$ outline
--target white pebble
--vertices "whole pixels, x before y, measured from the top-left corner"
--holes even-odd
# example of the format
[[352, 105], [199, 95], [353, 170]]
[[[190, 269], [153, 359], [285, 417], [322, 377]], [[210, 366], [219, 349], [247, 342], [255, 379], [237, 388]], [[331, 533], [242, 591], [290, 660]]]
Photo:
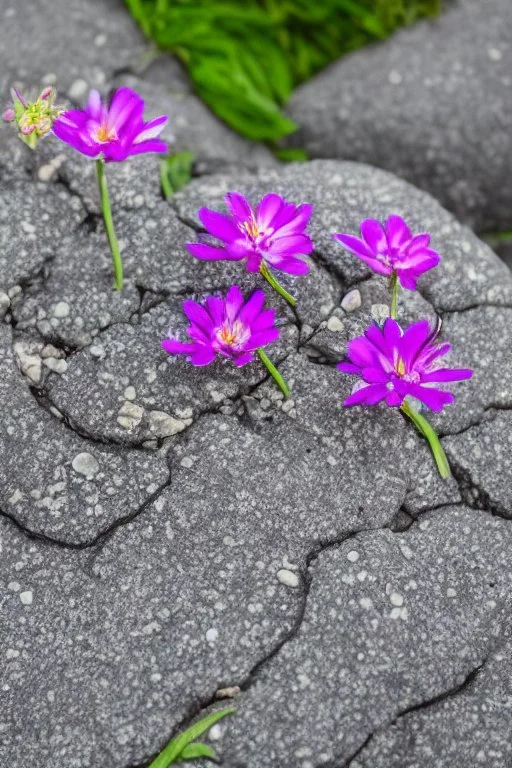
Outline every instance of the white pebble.
[[357, 288], [348, 292], [342, 299], [341, 304], [342, 309], [346, 312], [352, 312], [356, 310], [361, 307], [362, 300], [361, 299], [361, 293]]
[[352, 550], [347, 553], [347, 558], [350, 562], [354, 563], [355, 562], [359, 559], [359, 554], [356, 550]]
[[69, 316], [70, 308], [68, 303], [64, 301], [60, 301], [55, 305], [53, 313], [54, 317], [59, 318], [63, 318]]
[[215, 643], [218, 638], [218, 630], [214, 628], [211, 628], [207, 630], [206, 635], [206, 639], [208, 643]]
[[75, 456], [72, 462], [72, 466], [75, 471], [76, 472], [90, 478], [94, 476], [99, 470], [99, 464], [95, 457], [92, 454], [84, 452]]
[[390, 602], [395, 606], [400, 607], [404, 604], [404, 599], [402, 595], [396, 592], [392, 592], [390, 596]]
[[344, 330], [344, 326], [341, 320], [334, 315], [328, 318], [327, 325], [327, 329], [332, 332], [340, 332]]
[[20, 594], [20, 599], [23, 605], [27, 605], [28, 606], [32, 604], [33, 600], [33, 592], [29, 590], [30, 591], [25, 591], [21, 593]]
[[299, 579], [298, 575], [286, 569], [282, 569], [278, 571], [277, 576], [278, 579], [283, 585], [294, 588], [298, 587], [299, 583]]
[[132, 386], [128, 386], [124, 391], [123, 395], [126, 400], [132, 401], [135, 399], [136, 395], [136, 391], [134, 387]]

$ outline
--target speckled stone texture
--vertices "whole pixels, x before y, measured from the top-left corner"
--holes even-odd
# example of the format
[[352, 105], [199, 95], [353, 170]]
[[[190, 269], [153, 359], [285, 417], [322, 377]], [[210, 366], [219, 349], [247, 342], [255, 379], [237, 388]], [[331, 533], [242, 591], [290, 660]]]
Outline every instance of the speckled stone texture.
[[[196, 172], [203, 173], [230, 164], [252, 168], [275, 164], [275, 159], [266, 147], [244, 140], [218, 120], [194, 93], [186, 74], [174, 58], [158, 54], [145, 39], [121, 0], [9, 0], [0, 0], [0, 26], [2, 30], [2, 47], [0, 53], [0, 103], [8, 103], [10, 86], [15, 84], [24, 92], [36, 94], [43, 85], [56, 85], [59, 95], [58, 103], [82, 106], [90, 88], [96, 88], [106, 96], [116, 87], [127, 85], [139, 91], [147, 101], [147, 118], [168, 113], [172, 119], [162, 137], [170, 142], [173, 151], [193, 151], [196, 161]], [[76, 155], [56, 139], [47, 139], [36, 157], [14, 138], [14, 132], [3, 127], [0, 136], [0, 178], [27, 173], [38, 176], [41, 181], [62, 180], [74, 191], [79, 190], [89, 210], [98, 211], [93, 163]], [[157, 195], [159, 157], [138, 158], [136, 165], [128, 163], [111, 170], [114, 177], [121, 176], [122, 184], [112, 187], [113, 198], [118, 190], [140, 207], [151, 188]]]
[[[125, 256], [126, 288], [121, 296], [111, 292], [111, 268], [106, 237], [84, 194], [71, 185], [19, 175], [11, 201], [2, 187], [10, 229], [4, 229], [0, 340], [0, 655], [0, 765], [21, 768], [143, 768], [178, 729], [222, 702], [223, 691], [230, 688], [239, 714], [211, 731], [210, 738], [228, 768], [366, 768], [480, 764], [504, 768], [510, 758], [508, 716], [512, 703], [510, 680], [512, 450], [510, 340], [512, 276], [491, 250], [427, 195], [384, 171], [352, 163], [315, 161], [308, 164], [201, 176], [167, 203], [149, 185], [138, 202], [129, 193], [130, 175], [116, 176], [116, 225]], [[389, 295], [385, 284], [329, 237], [333, 231], [354, 231], [364, 216], [384, 217], [392, 211], [404, 216], [415, 230], [430, 230], [443, 265], [420, 280], [418, 293], [402, 292], [400, 320], [443, 317], [443, 335], [454, 343], [453, 362], [475, 367], [475, 379], [454, 386], [459, 401], [436, 420], [455, 476], [442, 483], [423, 440], [397, 411], [384, 408], [343, 410], [341, 404], [354, 382], [334, 369], [350, 338], [387, 315]], [[221, 210], [226, 190], [236, 188], [256, 201], [268, 190], [316, 204], [311, 230], [316, 246], [310, 276], [285, 282], [300, 301], [295, 312], [239, 264], [200, 264], [182, 245], [198, 235], [197, 207], [205, 203]], [[226, 363], [199, 370], [162, 352], [160, 339], [183, 328], [182, 299], [225, 288], [235, 281], [247, 292], [262, 286], [280, 318], [283, 339], [268, 350], [293, 389], [286, 401], [258, 362], [240, 370]]]
[[397, 33], [383, 43], [361, 49], [329, 67], [295, 91], [287, 111], [301, 128], [288, 140], [290, 144], [307, 148], [310, 157], [337, 158], [361, 161], [387, 169], [431, 193], [460, 218], [478, 231], [510, 230], [512, 226], [512, 46], [512, 17], [509, 0], [452, 0], [436, 20], [421, 22]]

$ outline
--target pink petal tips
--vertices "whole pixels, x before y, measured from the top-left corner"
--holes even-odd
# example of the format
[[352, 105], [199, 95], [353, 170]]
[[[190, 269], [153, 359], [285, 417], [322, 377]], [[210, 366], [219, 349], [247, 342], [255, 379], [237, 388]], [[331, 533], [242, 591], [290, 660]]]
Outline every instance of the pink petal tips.
[[99, 93], [94, 90], [90, 92], [87, 104], [84, 110], [69, 110], [61, 114], [53, 125], [53, 132], [58, 138], [86, 156], [103, 159], [107, 162], [120, 162], [133, 155], [152, 152], [167, 152], [167, 144], [158, 138], [168, 120], [167, 116], [160, 116], [146, 123], [143, 119], [144, 101], [137, 93], [129, 88], [120, 88], [114, 94], [108, 107], [103, 104]]

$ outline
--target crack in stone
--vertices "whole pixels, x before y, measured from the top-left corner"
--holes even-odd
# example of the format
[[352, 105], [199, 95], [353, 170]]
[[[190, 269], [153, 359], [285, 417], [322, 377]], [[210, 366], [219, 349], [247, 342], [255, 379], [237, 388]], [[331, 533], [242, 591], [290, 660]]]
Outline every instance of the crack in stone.
[[322, 763], [316, 766], [316, 768], [350, 768], [351, 765], [375, 737], [397, 724], [402, 718], [414, 712], [424, 710], [457, 696], [467, 688], [471, 686], [487, 663], [491, 655], [491, 650], [481, 662], [469, 672], [461, 683], [427, 700], [413, 705], [400, 711], [393, 720], [371, 732], [367, 738], [359, 748], [347, 759], [343, 763], [339, 764], [332, 761]]
[[17, 528], [23, 535], [30, 539], [39, 541], [47, 545], [71, 551], [81, 551], [95, 549], [94, 553], [84, 570], [89, 575], [94, 576], [90, 570], [95, 558], [100, 552], [108, 539], [121, 527], [130, 523], [141, 515], [147, 507], [154, 503], [158, 498], [171, 484], [171, 472], [169, 468], [167, 479], [132, 512], [117, 519], [104, 529], [98, 533], [92, 538], [83, 542], [68, 542], [33, 530], [23, 524], [12, 514], [0, 508], [0, 516]]
[[501, 507], [499, 504], [492, 501], [489, 494], [476, 483], [474, 481], [469, 470], [465, 469], [452, 458], [454, 457], [449, 457], [451, 467], [453, 476], [457, 483], [463, 502], [472, 509], [485, 512], [510, 522], [511, 518]]

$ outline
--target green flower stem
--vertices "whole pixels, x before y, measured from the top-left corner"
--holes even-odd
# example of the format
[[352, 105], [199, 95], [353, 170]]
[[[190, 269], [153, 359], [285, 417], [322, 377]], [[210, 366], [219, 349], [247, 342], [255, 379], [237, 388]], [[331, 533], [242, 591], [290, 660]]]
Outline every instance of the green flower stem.
[[273, 275], [266, 262], [262, 259], [260, 266], [260, 272], [262, 275], [276, 291], [278, 293], [293, 307], [297, 306], [296, 305], [296, 301], [280, 284]]
[[445, 452], [435, 431], [424, 417], [420, 414], [414, 411], [405, 400], [401, 407], [402, 412], [408, 416], [428, 442], [435, 460], [440, 476], [444, 479], [451, 477], [451, 470]]
[[260, 348], [261, 349], [256, 350], [259, 357], [261, 361], [275, 381], [285, 396], [287, 398], [290, 394], [290, 390], [284, 379], [264, 351]]
[[98, 181], [100, 193], [102, 211], [106, 230], [112, 254], [115, 280], [115, 289], [119, 291], [123, 290], [123, 266], [119, 247], [115, 233], [112, 217], [111, 208], [107, 184], [104, 169], [104, 159], [97, 159], [96, 164]]
[[397, 274], [393, 272], [391, 276], [390, 282], [392, 291], [391, 310], [390, 315], [392, 319], [397, 319], [398, 308], [398, 304], [399, 286]]

